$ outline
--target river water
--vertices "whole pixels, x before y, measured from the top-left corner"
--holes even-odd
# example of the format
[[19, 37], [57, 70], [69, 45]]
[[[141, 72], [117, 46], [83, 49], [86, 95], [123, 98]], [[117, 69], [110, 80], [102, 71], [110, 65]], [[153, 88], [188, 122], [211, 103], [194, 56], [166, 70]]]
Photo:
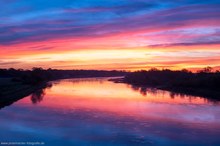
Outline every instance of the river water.
[[170, 92], [161, 90], [145, 88], [133, 87], [129, 85], [121, 83], [114, 83], [107, 80], [110, 78], [86, 78], [82, 79], [66, 79], [51, 82], [52, 87], [41, 90], [16, 102], [15, 103], [0, 110], [0, 142], [14, 142], [18, 144], [30, 142], [41, 145], [64, 146], [72, 145], [111, 146], [120, 145], [125, 146], [130, 145], [132, 146], [144, 145], [182, 146], [180, 145], [216, 146], [220, 145], [220, 103], [215, 101], [208, 100], [201, 97], [189, 96], [182, 94], [177, 94]]

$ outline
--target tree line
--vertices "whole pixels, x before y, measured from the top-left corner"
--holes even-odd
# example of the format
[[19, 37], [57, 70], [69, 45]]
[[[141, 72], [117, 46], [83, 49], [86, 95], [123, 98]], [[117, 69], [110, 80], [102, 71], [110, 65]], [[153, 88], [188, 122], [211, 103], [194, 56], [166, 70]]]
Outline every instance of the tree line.
[[[211, 93], [218, 92], [220, 92], [220, 72], [218, 71], [213, 72], [211, 67], [207, 67], [195, 73], [185, 69], [176, 71], [174, 71], [167, 69], [159, 70], [155, 68], [153, 68], [149, 70], [142, 70], [129, 73], [124, 77], [124, 82], [134, 85], [146, 86], [155, 87], [163, 89], [168, 89], [182, 91], [193, 91], [198, 91], [201, 93], [209, 93], [206, 91], [215, 91]], [[219, 99], [220, 97], [218, 93]]]
[[5, 69], [0, 69], [0, 78], [12, 78], [14, 82], [15, 81], [21, 82], [27, 84], [40, 84], [38, 83], [46, 82], [52, 80], [68, 78], [74, 78], [93, 77], [105, 77], [118, 76], [122, 76], [126, 74], [126, 72], [124, 71], [119, 71], [113, 70], [113, 71], [93, 70], [66, 70], [50, 69], [52, 68], [47, 69], [39, 68], [35, 67], [31, 69], [33, 70], [13, 69], [15, 68]]

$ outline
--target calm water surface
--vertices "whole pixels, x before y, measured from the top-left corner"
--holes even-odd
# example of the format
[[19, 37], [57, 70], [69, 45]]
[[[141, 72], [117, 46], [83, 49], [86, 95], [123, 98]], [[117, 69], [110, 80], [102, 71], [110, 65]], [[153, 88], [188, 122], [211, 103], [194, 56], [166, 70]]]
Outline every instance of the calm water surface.
[[129, 145], [133, 146], [140, 145], [169, 145], [182, 146], [180, 145], [216, 146], [220, 145], [220, 103], [207, 100], [201, 97], [188, 96], [184, 95], [179, 95], [169, 92], [160, 90], [132, 87], [126, 84], [109, 82], [107, 78], [88, 78], [86, 79], [69, 79], [56, 81], [52, 82], [52, 87], [42, 90], [22, 99], [11, 105], [0, 110], [0, 141], [5, 141], [24, 142], [28, 141], [33, 142], [43, 142], [47, 145], [57, 145], [61, 146], [76, 145], [90, 145], [95, 146], [102, 145], [106, 146], [117, 145]]

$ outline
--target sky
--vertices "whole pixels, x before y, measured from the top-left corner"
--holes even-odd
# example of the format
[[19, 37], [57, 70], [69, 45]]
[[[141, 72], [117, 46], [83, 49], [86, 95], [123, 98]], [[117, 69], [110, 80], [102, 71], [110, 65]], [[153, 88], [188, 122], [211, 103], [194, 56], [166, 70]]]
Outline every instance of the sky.
[[16, 68], [29, 69], [36, 67], [63, 69], [88, 69], [111, 70], [126, 70], [131, 71], [155, 67], [161, 69], [169, 68], [174, 70], [186, 68], [192, 70], [198, 70], [207, 66], [211, 66], [215, 69], [220, 69], [220, 0], [119, 0], [0, 0], [0, 68]]

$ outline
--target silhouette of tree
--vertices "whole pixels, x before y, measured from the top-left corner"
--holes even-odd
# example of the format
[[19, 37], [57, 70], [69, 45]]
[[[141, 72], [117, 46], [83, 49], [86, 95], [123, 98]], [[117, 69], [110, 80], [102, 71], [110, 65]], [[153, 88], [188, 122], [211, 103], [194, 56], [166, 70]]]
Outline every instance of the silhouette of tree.
[[212, 67], [208, 67], [210, 66], [206, 67], [199, 71], [199, 73], [211, 73], [212, 71]]

